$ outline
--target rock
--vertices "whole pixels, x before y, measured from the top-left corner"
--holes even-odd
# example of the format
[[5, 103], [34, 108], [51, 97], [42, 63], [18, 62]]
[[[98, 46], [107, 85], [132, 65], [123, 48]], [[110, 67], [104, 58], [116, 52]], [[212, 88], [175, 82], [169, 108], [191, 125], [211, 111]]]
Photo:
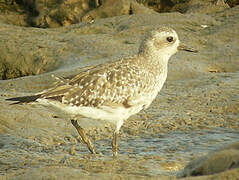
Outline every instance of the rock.
[[19, 5], [14, 1], [10, 2], [6, 1], [2, 3], [1, 1], [0, 6], [0, 22], [4, 23], [9, 24], [20, 26], [28, 26], [27, 20], [28, 16], [28, 15], [24, 8]]
[[218, 12], [220, 12], [226, 9], [230, 8], [228, 4], [223, 1], [215, 1], [215, 2], [211, 0], [202, 1], [198, 0], [191, 0], [189, 1], [184, 3], [180, 3], [176, 4], [172, 7], [171, 12], [176, 11], [178, 11], [184, 13], [199, 13], [208, 14]]
[[[0, 34], [1, 39], [0, 46], [0, 65], [1, 69], [0, 74], [1, 79], [6, 79], [24, 76], [31, 75], [39, 74], [50, 70], [56, 69], [58, 65], [57, 58], [57, 53], [62, 54], [62, 48], [64, 48], [60, 45], [64, 42], [57, 42], [50, 38], [49, 37], [49, 42], [46, 38], [42, 39], [42, 35], [46, 33], [40, 29], [26, 29], [22, 27], [14, 27], [10, 25], [0, 24], [1, 30], [0, 28], [1, 36]], [[50, 36], [51, 33], [47, 33]]]
[[66, 26], [77, 23], [82, 22], [88, 22], [88, 17], [95, 19], [124, 15], [143, 13], [151, 14], [155, 12], [139, 4], [133, 0], [122, 0], [116, 1], [110, 0], [98, 1], [82, 0], [84, 1], [72, 0], [67, 0], [63, 1], [51, 0], [47, 1], [43, 0], [30, 1], [24, 0], [21, 1], [13, 0], [11, 2], [7, 2], [0, 4], [0, 22], [17, 25], [24, 26], [31, 26], [43, 28], [54, 28], [62, 26]]
[[75, 0], [67, 0], [63, 1], [51, 0], [48, 1], [42, 0], [31, 1], [25, 0], [20, 1], [16, 0], [12, 0], [10, 1], [5, 1], [0, 4], [0, 22], [22, 26], [31, 26], [43, 28], [52, 28], [74, 24], [81, 22], [93, 22], [89, 19], [97, 19], [122, 15], [139, 14], [154, 14], [155, 12], [175, 12], [175, 11], [183, 13], [210, 13], [222, 11], [227, 8], [236, 6], [238, 2], [234, 0], [227, 1], [227, 4], [222, 0], [213, 1], [211, 0], [204, 1], [198, 0], [188, 0], [184, 1], [172, 0], [168, 1], [156, 0], [137, 1], [133, 0], [120, 0], [116, 1], [110, 0], [101, 0], [103, 1], [95, 0], [96, 1], [86, 0], [81, 1]]
[[219, 173], [225, 171], [236, 168], [239, 168], [239, 141], [235, 143], [231, 144], [216, 151], [212, 152], [205, 156], [199, 158], [190, 162], [179, 175], [179, 177], [195, 176], [199, 176], [208, 175]]
[[226, 2], [230, 7], [234, 7], [238, 5], [239, 5], [239, 1], [237, 0], [227, 0]]
[[88, 11], [93, 8], [94, 5], [90, 6], [90, 0], [76, 1], [78, 0], [68, 0], [59, 2], [59, 1], [52, 0], [47, 2], [46, 4], [44, 0], [38, 0], [32, 2], [36, 12], [37, 12], [36, 16], [34, 16], [30, 17], [31, 21], [31, 24], [36, 27], [46, 28], [50, 27], [51, 28], [62, 26], [66, 26], [71, 24], [75, 24], [81, 22], [81, 17]]
[[130, 13], [130, 1], [126, 0], [120, 0], [116, 1], [112, 0], [103, 0], [101, 5], [98, 8], [94, 9], [87, 13], [86, 14], [85, 16], [90, 16], [95, 19], [101, 18], [105, 18], [110, 17], [122, 15], [129, 15]]
[[239, 4], [239, 2], [235, 0], [227, 0], [225, 3], [225, 0], [203, 0], [205, 1], [199, 0], [182, 0], [184, 1], [176, 0], [167, 0], [169, 1], [161, 0], [143, 0], [145, 1], [138, 0], [138, 2], [151, 9], [152, 9], [157, 12], [179, 12], [183, 13], [190, 12], [196, 12], [209, 13], [218, 12], [230, 7], [233, 7]]
[[83, 21], [87, 21], [83, 19], [85, 19], [89, 17], [89, 16], [93, 18], [94, 19], [104, 18], [118, 16], [122, 15], [139, 14], [155, 14], [155, 12], [139, 4], [132, 0], [120, 0], [116, 1], [114, 0], [104, 0], [106, 1], [102, 1], [102, 5], [97, 8], [92, 10], [87, 13], [82, 17]]

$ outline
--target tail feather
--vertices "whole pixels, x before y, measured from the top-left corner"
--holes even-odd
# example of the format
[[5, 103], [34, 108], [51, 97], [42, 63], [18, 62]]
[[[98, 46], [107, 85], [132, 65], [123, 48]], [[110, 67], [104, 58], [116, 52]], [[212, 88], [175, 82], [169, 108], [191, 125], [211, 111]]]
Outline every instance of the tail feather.
[[41, 95], [30, 95], [32, 96], [27, 96], [17, 97], [6, 99], [8, 101], [18, 101], [10, 104], [12, 105], [15, 104], [28, 103], [36, 101]]

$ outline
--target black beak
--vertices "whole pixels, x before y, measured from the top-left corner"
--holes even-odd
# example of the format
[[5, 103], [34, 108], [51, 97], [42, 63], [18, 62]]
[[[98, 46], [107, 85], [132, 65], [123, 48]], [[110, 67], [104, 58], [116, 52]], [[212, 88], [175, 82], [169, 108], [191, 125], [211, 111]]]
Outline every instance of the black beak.
[[197, 50], [196, 50], [193, 48], [188, 47], [185, 45], [181, 43], [180, 44], [177, 49], [179, 50], [191, 52], [197, 53], [199, 51]]

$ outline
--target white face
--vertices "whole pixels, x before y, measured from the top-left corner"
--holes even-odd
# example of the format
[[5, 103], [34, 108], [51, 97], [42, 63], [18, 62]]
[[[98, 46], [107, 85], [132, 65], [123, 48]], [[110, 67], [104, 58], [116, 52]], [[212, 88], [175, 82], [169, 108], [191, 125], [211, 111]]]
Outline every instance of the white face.
[[177, 33], [173, 30], [169, 31], [164, 31], [156, 32], [158, 31], [153, 32], [152, 44], [151, 45], [155, 52], [159, 52], [161, 54], [163, 53], [164, 55], [169, 57], [176, 53], [180, 42], [178, 38], [178, 37]]
[[168, 27], [158, 27], [160, 28], [156, 28], [147, 34], [146, 34], [145, 38], [141, 44], [139, 49], [139, 53], [144, 54], [150, 55], [150, 56], [162, 59], [166, 59], [167, 60], [174, 54], [179, 50], [181, 50], [191, 52], [198, 52], [198, 51], [192, 48], [190, 48], [180, 42], [177, 33], [172, 29]]

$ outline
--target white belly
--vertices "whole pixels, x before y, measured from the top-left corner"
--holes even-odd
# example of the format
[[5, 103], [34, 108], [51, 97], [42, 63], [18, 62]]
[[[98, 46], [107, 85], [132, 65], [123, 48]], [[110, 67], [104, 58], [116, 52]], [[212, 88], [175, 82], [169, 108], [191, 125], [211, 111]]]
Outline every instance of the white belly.
[[108, 106], [94, 107], [70, 106], [56, 101], [44, 99], [38, 99], [37, 101], [42, 104], [45, 105], [49, 105], [54, 106], [72, 115], [81, 115], [88, 118], [96, 119], [106, 121], [116, 125], [121, 121], [123, 121], [127, 119], [132, 115], [135, 114], [141, 110], [143, 108], [140, 106], [135, 106], [130, 108], [126, 108], [122, 105], [123, 106], [112, 107]]

